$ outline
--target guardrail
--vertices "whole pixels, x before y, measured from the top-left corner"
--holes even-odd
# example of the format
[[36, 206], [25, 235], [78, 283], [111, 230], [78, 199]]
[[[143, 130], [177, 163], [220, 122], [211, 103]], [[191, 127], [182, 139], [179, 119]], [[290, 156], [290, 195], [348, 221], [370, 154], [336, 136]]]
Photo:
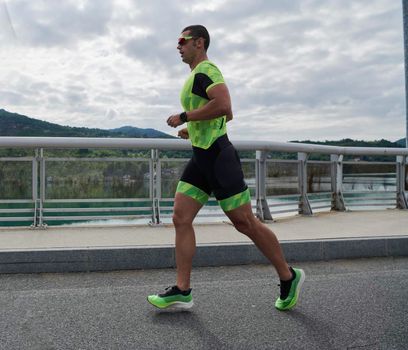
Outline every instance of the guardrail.
[[[74, 221], [134, 218], [149, 218], [151, 224], [160, 224], [164, 217], [170, 217], [172, 209], [172, 197], [162, 197], [162, 179], [168, 162], [187, 162], [184, 158], [162, 158], [160, 151], [192, 150], [189, 141], [174, 139], [87, 138], [23, 137], [0, 137], [0, 148], [14, 148], [33, 149], [33, 157], [0, 157], [0, 164], [7, 162], [31, 163], [31, 198], [14, 199], [10, 198], [0, 199], [0, 222], [19, 223], [30, 223], [34, 227], [44, 227], [49, 224], [65, 221]], [[378, 205], [378, 200], [401, 209], [408, 209], [406, 192], [407, 184], [407, 148], [383, 148], [339, 147], [308, 144], [259, 141], [234, 141], [234, 145], [240, 151], [256, 151], [255, 159], [242, 159], [244, 166], [247, 162], [254, 167], [254, 177], [247, 182], [252, 190], [253, 208], [261, 220], [272, 220], [272, 213], [288, 212], [292, 211], [305, 215], [312, 215], [315, 210], [324, 209], [344, 211], [350, 207], [360, 205], [358, 194], [364, 193], [365, 205]], [[73, 198], [47, 198], [47, 188], [54, 179], [46, 174], [53, 164], [62, 165], [73, 162], [122, 162], [136, 164], [144, 169], [145, 183], [147, 183], [145, 196], [140, 198], [77, 198], [81, 193], [76, 194]], [[361, 191], [346, 189], [352, 178], [351, 174], [343, 175], [343, 167], [351, 164], [360, 166], [370, 164], [392, 166], [396, 171], [388, 174], [385, 183], [396, 189], [383, 191], [378, 195], [379, 191]], [[94, 158], [50, 157], [44, 156], [44, 151], [56, 149], [95, 149], [150, 150], [150, 157], [102, 157]], [[290, 167], [297, 167], [294, 176], [286, 176], [283, 180], [287, 189], [289, 181], [293, 189], [292, 193], [284, 193], [285, 202], [272, 203], [268, 188], [271, 184], [279, 182], [282, 178], [268, 176], [269, 166], [278, 163]], [[313, 184], [308, 168], [312, 166], [330, 167], [329, 174], [318, 178], [326, 190], [313, 194], [309, 192]], [[345, 155], [363, 156], [368, 155], [382, 155], [395, 157], [395, 162], [344, 162]], [[270, 159], [267, 152], [291, 152], [297, 154], [297, 160]], [[321, 154], [330, 155], [330, 161], [310, 161], [310, 154]], [[223, 213], [204, 210], [201, 216], [219, 216]], [[358, 174], [359, 179], [369, 180], [372, 174]], [[170, 172], [167, 177], [177, 177], [175, 173]], [[126, 178], [122, 181], [138, 181]], [[277, 206], [284, 209], [273, 211]], [[210, 205], [208, 209], [215, 208]], [[371, 184], [376, 182], [371, 179]]]

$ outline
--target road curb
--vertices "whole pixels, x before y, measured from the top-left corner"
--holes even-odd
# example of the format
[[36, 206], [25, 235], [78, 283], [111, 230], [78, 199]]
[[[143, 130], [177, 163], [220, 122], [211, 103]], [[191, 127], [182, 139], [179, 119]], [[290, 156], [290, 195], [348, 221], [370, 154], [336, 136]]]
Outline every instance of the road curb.
[[[157, 245], [153, 246], [109, 247], [72, 248], [27, 250], [0, 250], [0, 273], [17, 273], [76, 272], [105, 271], [136, 269], [175, 268], [174, 246], [168, 245]], [[376, 257], [393, 257], [408, 256], [408, 236], [387, 236], [387, 237], [344, 239], [310, 240], [296, 241], [280, 241], [286, 258], [290, 262], [314, 261]], [[252, 243], [230, 243], [220, 244], [212, 244], [198, 245], [193, 263], [194, 266], [223, 266], [253, 264], [268, 264], [267, 260]]]

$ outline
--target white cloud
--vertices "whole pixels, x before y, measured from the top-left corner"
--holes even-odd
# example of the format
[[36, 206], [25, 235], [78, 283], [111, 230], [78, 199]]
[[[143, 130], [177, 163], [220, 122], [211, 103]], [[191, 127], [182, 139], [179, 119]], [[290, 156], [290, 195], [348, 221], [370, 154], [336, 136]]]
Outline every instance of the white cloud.
[[92, 0], [40, 1], [14, 0], [0, 2], [0, 108], [65, 125], [110, 128], [131, 125], [145, 128], [152, 127], [171, 134], [176, 133], [164, 123], [169, 115], [180, 110], [179, 91], [190, 70], [180, 60], [176, 48], [176, 39], [183, 28], [190, 24], [202, 23], [209, 29], [212, 41], [208, 55], [222, 70], [230, 89], [235, 118], [228, 126], [233, 139], [303, 140], [308, 139], [318, 140], [346, 138], [375, 139], [385, 138], [395, 140], [404, 136], [405, 122], [402, 19], [401, 2], [352, 0], [294, 0], [289, 2], [266, 0], [191, 1], [187, 4], [181, 1]]
[[69, 45], [80, 40], [91, 39], [98, 36], [106, 34], [106, 25], [110, 19], [112, 11], [112, 0], [88, 1], [65, 0], [61, 2], [50, 0], [35, 1], [19, 0], [14, 0], [9, 2], [7, 7], [14, 30], [19, 41], [25, 45], [44, 46], [49, 47], [56, 46]]

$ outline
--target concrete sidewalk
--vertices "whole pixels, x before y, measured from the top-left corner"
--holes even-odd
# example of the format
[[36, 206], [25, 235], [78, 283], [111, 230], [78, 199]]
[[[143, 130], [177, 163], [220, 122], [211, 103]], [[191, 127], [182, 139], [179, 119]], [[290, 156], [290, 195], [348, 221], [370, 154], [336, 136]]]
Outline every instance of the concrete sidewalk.
[[[65, 249], [112, 247], [153, 246], [172, 245], [174, 241], [174, 227], [170, 225], [156, 226], [134, 225], [132, 226], [82, 227], [78, 226], [50, 227], [44, 230], [40, 229], [16, 228], [0, 229], [0, 251], [11, 250]], [[334, 239], [367, 238], [399, 236], [408, 236], [408, 211], [396, 210], [387, 210], [386, 211], [340, 212], [321, 213], [310, 217], [304, 216], [297, 216], [278, 220], [267, 224], [274, 232], [280, 241], [290, 241]], [[247, 237], [237, 232], [233, 226], [225, 221], [218, 224], [199, 224], [195, 225], [197, 244], [246, 243], [251, 242]]]
[[[174, 230], [173, 225], [153, 226], [68, 227], [50, 227], [44, 230], [23, 229], [19, 228], [0, 229], [0, 272], [21, 272], [82, 271], [145, 268], [161, 268], [174, 266]], [[329, 259], [378, 256], [408, 256], [408, 211], [398, 210], [320, 213], [310, 217], [300, 216], [278, 220], [268, 225], [275, 233], [282, 244], [286, 256], [289, 260], [304, 261], [312, 261]], [[198, 247], [194, 265], [201, 266], [228, 265], [266, 262], [248, 238], [236, 231], [232, 225], [226, 222], [218, 224], [196, 224], [196, 238]]]

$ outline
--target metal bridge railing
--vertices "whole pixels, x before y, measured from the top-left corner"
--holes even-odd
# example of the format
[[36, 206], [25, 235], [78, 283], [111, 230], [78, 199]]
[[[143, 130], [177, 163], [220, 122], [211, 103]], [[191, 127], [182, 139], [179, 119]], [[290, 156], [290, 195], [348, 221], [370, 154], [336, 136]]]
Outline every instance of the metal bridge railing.
[[[66, 222], [115, 219], [144, 218], [149, 220], [151, 224], [158, 224], [171, 217], [173, 202], [173, 192], [163, 187], [166, 181], [177, 183], [181, 167], [169, 167], [172, 162], [182, 166], [189, 159], [181, 158], [169, 158], [162, 156], [163, 151], [192, 150], [189, 141], [170, 139], [79, 138], [26, 137], [0, 137], [0, 149], [33, 149], [33, 157], [0, 157], [0, 193], [8, 193], [4, 187], [12, 177], [17, 188], [21, 177], [30, 182], [30, 193], [14, 198], [0, 197], [0, 225], [29, 225], [39, 227]], [[294, 143], [237, 141], [233, 144], [240, 151], [255, 151], [255, 157], [242, 159], [244, 167], [248, 167], [246, 179], [251, 191], [253, 208], [260, 220], [271, 220], [280, 213], [295, 213], [310, 215], [319, 210], [334, 210], [343, 211], [351, 208], [383, 206], [407, 209], [407, 164], [408, 148], [381, 148], [339, 147]], [[125, 164], [128, 173], [138, 173], [137, 177], [126, 175], [120, 180], [125, 186], [120, 197], [107, 197], [103, 187], [99, 193], [89, 194], [83, 184], [77, 183], [74, 175], [68, 184], [62, 181], [65, 173], [75, 172], [87, 175], [90, 184], [101, 176], [85, 167], [86, 163], [101, 164], [112, 164], [111, 171], [115, 172], [114, 164]], [[56, 149], [101, 149], [140, 150], [149, 151], [149, 157], [126, 157], [108, 156], [92, 158], [47, 156], [44, 152]], [[385, 162], [358, 162], [343, 161], [346, 155], [360, 156], [369, 155], [382, 155], [394, 157], [395, 161]], [[199, 216], [223, 217], [223, 214], [212, 197]], [[387, 168], [387, 173], [376, 174], [344, 169], [360, 167], [383, 166]], [[291, 152], [297, 154], [297, 160], [272, 159], [269, 152]], [[310, 154], [323, 154], [331, 156], [329, 161], [310, 161]], [[50, 196], [51, 189], [59, 186], [69, 190], [62, 195]], [[15, 164], [16, 173], [5, 172], [6, 164]], [[269, 174], [278, 167], [285, 168], [284, 174]], [[106, 176], [111, 183], [117, 180], [114, 176]], [[63, 183], [56, 186], [56, 178]], [[318, 176], [314, 174], [314, 168], [318, 169]], [[52, 176], [54, 170], [59, 175]]]

